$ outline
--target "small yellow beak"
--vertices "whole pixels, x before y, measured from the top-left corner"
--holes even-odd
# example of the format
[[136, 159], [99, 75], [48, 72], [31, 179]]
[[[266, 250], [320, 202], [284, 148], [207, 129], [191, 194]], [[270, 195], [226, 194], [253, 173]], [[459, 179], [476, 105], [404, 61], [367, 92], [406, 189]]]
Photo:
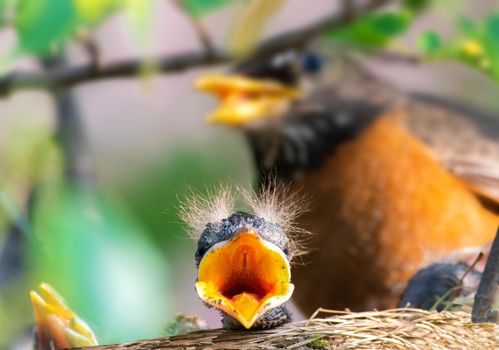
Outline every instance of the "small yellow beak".
[[269, 117], [275, 117], [281, 115], [286, 109], [291, 101], [299, 97], [301, 93], [299, 89], [287, 86], [274, 81], [254, 79], [238, 75], [210, 75], [199, 78], [196, 83], [196, 87], [200, 90], [217, 96], [221, 102], [220, 107], [206, 117], [208, 122], [232, 125], [240, 125], [258, 119]]
[[40, 348], [45, 349], [50, 349], [52, 342], [56, 348], [68, 348], [86, 346], [98, 345], [96, 338], [89, 326], [70, 309], [67, 307], [62, 297], [51, 286], [46, 283], [39, 284], [39, 293], [31, 290], [30, 295], [34, 311], [36, 323], [38, 331], [39, 343]]
[[251, 226], [246, 226], [240, 233], [228, 241], [217, 244], [210, 249], [203, 258], [199, 266], [198, 281], [195, 286], [199, 297], [206, 303], [228, 314], [236, 319], [247, 329], [251, 328], [258, 318], [271, 309], [283, 304], [291, 297], [294, 287], [290, 282], [290, 267], [287, 258], [281, 250], [273, 244], [262, 240], [255, 232]]

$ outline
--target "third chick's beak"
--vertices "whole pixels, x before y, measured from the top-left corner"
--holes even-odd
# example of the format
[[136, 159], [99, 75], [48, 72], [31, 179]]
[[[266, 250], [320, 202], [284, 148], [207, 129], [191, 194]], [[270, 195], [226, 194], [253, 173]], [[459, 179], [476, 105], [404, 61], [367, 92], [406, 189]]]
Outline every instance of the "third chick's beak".
[[288, 107], [290, 102], [299, 97], [301, 93], [299, 89], [276, 81], [271, 80], [250, 78], [240, 75], [208, 75], [197, 80], [196, 87], [205, 92], [210, 93], [216, 96], [220, 99], [220, 106], [215, 111], [208, 115], [207, 120], [213, 123], [218, 123], [232, 125], [241, 125], [256, 120], [269, 117], [275, 117], [283, 114]]
[[37, 330], [37, 340], [35, 349], [44, 350], [90, 346], [98, 345], [95, 335], [87, 324], [73, 311], [67, 306], [64, 300], [56, 291], [53, 287], [46, 283], [39, 284], [39, 292], [31, 291], [30, 295], [34, 311]]
[[198, 294], [204, 302], [226, 313], [236, 319], [247, 329], [251, 328], [261, 315], [272, 309], [286, 302], [292, 295], [294, 287], [290, 282], [290, 267], [288, 259], [281, 249], [272, 243], [265, 241], [251, 225], [244, 225], [233, 237], [228, 240], [217, 243], [208, 250], [200, 262], [197, 282], [195, 286]]

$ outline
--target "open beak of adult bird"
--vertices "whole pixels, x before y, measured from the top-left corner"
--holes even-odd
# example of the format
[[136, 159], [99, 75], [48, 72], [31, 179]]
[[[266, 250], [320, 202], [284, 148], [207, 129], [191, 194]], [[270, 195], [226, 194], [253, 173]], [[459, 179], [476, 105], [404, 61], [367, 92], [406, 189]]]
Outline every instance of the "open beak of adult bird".
[[257, 319], [269, 310], [285, 303], [292, 295], [294, 287], [290, 282], [290, 266], [287, 258], [277, 246], [261, 238], [253, 227], [249, 225], [244, 225], [239, 232], [230, 239], [216, 244], [208, 250], [200, 263], [197, 282], [195, 286], [199, 297], [206, 303], [228, 314], [236, 319], [247, 329], [251, 328]]
[[220, 106], [214, 111], [207, 116], [207, 121], [213, 123], [218, 123], [232, 125], [236, 126], [260, 119], [282, 115], [292, 101], [301, 95], [300, 89], [288, 86], [279, 82], [270, 80], [249, 78], [241, 75], [207, 75], [198, 79], [195, 86], [200, 90], [217, 96], [220, 100]]
[[39, 286], [39, 292], [31, 291], [30, 295], [34, 311], [38, 337], [36, 349], [44, 350], [98, 345], [96, 338], [89, 326], [73, 311], [66, 305], [62, 297], [47, 283], [41, 283]]

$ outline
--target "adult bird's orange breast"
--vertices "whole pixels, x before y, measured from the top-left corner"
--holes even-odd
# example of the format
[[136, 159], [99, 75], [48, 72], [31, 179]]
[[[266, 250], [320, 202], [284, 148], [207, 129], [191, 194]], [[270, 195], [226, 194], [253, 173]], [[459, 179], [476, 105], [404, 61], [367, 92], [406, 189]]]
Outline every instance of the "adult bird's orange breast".
[[[314, 249], [301, 266], [296, 266], [295, 279], [306, 283], [297, 283], [295, 299], [305, 312], [312, 312], [320, 305], [336, 308], [366, 309], [390, 307], [395, 306], [402, 291], [409, 278], [421, 267], [451, 251], [464, 247], [484, 244], [491, 241], [499, 221], [499, 217], [484, 208], [474, 194], [470, 192], [461, 180], [450, 174], [428, 149], [404, 127], [403, 112], [395, 112], [378, 118], [356, 138], [340, 145], [319, 169], [306, 174], [293, 183], [312, 197], [312, 210], [302, 218], [303, 225], [313, 232], [318, 233], [310, 244]], [[312, 300], [309, 295], [317, 295]]]

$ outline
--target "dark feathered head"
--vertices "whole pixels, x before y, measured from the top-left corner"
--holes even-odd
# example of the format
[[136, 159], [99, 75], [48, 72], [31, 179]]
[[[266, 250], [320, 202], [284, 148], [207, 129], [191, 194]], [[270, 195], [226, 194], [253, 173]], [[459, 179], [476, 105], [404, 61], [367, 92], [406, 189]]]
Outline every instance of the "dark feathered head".
[[303, 95], [302, 77], [316, 73], [322, 66], [320, 56], [310, 53], [287, 52], [267, 58], [253, 60], [237, 66], [232, 74], [215, 74], [203, 76], [196, 83], [197, 88], [217, 96], [220, 100], [220, 106], [207, 117], [209, 122], [231, 125], [243, 125], [271, 117], [276, 117], [284, 115], [291, 103]]

